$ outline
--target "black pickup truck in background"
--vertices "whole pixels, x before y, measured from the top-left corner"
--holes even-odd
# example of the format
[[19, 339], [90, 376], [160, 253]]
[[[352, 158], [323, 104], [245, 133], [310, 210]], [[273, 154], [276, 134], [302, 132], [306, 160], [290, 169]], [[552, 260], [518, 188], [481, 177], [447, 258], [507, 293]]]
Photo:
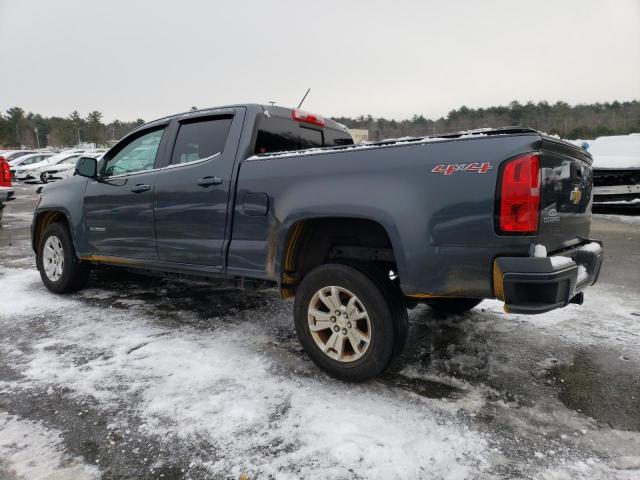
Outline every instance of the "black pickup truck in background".
[[257, 105], [237, 105], [178, 114], [143, 125], [119, 142], [100, 160], [80, 158], [75, 176], [43, 188], [33, 219], [32, 241], [43, 283], [53, 292], [66, 293], [83, 288], [94, 265], [113, 265], [148, 272], [232, 279], [241, 285], [270, 284], [278, 287], [283, 298], [295, 297], [294, 318], [299, 339], [314, 362], [335, 378], [359, 382], [379, 374], [401, 354], [407, 335], [407, 306], [423, 301], [439, 311], [462, 313], [486, 298], [502, 299], [508, 312], [540, 313], [582, 301], [583, 290], [596, 281], [602, 260], [602, 245], [589, 239], [593, 181], [590, 155], [583, 150], [530, 129], [510, 128], [355, 145], [346, 129], [333, 121], [295, 109]]

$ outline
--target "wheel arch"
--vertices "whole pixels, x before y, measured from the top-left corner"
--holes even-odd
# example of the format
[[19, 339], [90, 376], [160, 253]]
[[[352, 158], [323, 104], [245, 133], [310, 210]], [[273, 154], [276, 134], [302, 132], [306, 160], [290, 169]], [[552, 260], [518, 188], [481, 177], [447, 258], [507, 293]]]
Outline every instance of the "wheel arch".
[[[382, 221], [377, 217], [365, 215], [345, 215], [330, 213], [320, 215], [291, 217], [283, 224], [280, 233], [274, 268], [282, 299], [294, 297], [297, 285], [312, 268], [325, 263], [329, 256], [336, 253], [334, 249], [342, 245], [341, 241], [348, 239], [346, 246], [356, 248], [341, 258], [348, 258], [355, 250], [360, 255], [369, 255], [371, 261], [393, 265], [397, 272], [405, 271], [405, 263], [400, 236], [394, 223]], [[344, 235], [335, 235], [343, 227], [355, 225], [356, 229], [348, 232]], [[319, 233], [319, 228], [328, 228], [329, 232]], [[315, 248], [309, 248], [312, 244]]]
[[34, 252], [38, 253], [38, 247], [43, 234], [47, 227], [51, 224], [57, 222], [63, 222], [69, 230], [75, 251], [78, 252], [75, 238], [72, 232], [70, 217], [68, 212], [63, 209], [48, 209], [46, 210], [36, 212], [32, 229], [32, 247]]

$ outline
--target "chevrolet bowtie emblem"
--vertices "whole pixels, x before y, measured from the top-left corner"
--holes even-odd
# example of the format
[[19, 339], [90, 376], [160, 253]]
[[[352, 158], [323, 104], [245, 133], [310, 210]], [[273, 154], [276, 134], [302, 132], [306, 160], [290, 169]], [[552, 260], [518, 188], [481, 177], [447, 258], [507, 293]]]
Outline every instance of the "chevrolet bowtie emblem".
[[570, 200], [576, 205], [580, 203], [582, 197], [582, 193], [580, 189], [576, 186], [571, 193], [570, 196]]

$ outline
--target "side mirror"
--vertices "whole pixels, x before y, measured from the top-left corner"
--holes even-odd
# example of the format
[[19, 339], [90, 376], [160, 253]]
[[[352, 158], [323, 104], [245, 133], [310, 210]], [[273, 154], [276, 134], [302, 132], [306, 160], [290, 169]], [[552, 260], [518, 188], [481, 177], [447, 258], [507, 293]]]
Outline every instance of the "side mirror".
[[90, 157], [80, 157], [77, 161], [75, 169], [75, 174], [81, 176], [89, 178], [96, 178], [97, 174], [97, 159]]

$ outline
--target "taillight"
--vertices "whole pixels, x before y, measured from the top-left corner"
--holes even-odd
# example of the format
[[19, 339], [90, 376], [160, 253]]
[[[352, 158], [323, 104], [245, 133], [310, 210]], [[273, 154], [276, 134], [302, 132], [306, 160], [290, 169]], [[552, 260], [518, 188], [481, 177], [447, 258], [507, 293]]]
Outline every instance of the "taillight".
[[297, 121], [311, 124], [319, 126], [324, 128], [325, 123], [325, 119], [318, 115], [307, 112], [297, 109], [292, 109], [292, 118]]
[[502, 168], [499, 203], [499, 229], [501, 233], [509, 233], [531, 234], [537, 232], [539, 219], [540, 193], [540, 158], [538, 153], [528, 153], [508, 161]]
[[0, 156], [0, 184], [4, 184], [6, 186], [11, 186], [11, 178], [10, 167], [8, 163], [5, 158]]

